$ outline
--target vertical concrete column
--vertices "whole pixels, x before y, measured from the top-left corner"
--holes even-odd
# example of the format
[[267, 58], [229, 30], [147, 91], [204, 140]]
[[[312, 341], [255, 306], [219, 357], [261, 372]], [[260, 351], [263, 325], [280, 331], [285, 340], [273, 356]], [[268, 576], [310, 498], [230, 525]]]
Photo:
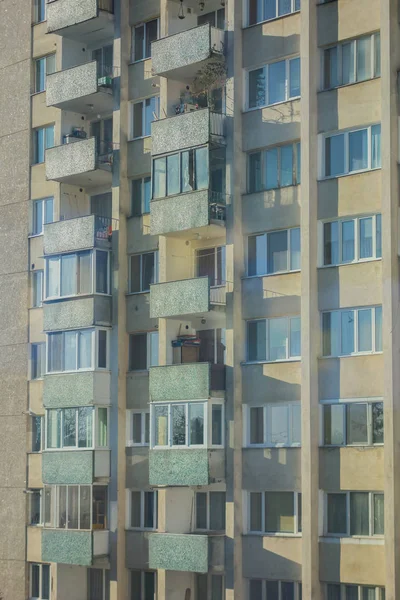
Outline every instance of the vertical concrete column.
[[321, 594], [319, 579], [319, 533], [318, 529], [319, 499], [319, 460], [318, 435], [319, 429], [318, 358], [320, 334], [318, 304], [317, 255], [317, 205], [318, 201], [317, 178], [318, 173], [317, 164], [318, 157], [317, 148], [317, 92], [319, 68], [317, 45], [317, 11], [316, 0], [303, 0], [301, 10], [301, 35], [300, 44], [301, 66], [301, 268], [301, 334], [302, 338], [301, 367], [302, 441], [301, 455], [302, 491], [302, 528], [303, 532], [302, 555], [302, 571], [303, 597], [312, 600], [320, 600]]
[[381, 173], [382, 215], [383, 322], [384, 378], [384, 412], [385, 434], [384, 450], [385, 496], [385, 540], [386, 562], [386, 600], [394, 600], [400, 598], [400, 522], [397, 514], [400, 504], [400, 480], [398, 475], [400, 468], [400, 358], [399, 354], [400, 342], [400, 317], [398, 239], [399, 188], [398, 171], [398, 103], [397, 72], [400, 67], [399, 12], [397, 0], [381, 0], [381, 135], [382, 169]]

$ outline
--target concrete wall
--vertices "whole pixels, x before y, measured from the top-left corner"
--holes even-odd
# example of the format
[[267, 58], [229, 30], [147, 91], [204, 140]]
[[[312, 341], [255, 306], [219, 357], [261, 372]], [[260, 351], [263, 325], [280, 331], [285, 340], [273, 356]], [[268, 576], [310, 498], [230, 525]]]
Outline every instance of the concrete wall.
[[42, 536], [42, 560], [45, 562], [51, 562], [76, 565], [89, 566], [92, 564], [93, 542], [91, 531], [70, 531], [43, 529]]
[[110, 374], [106, 372], [94, 372], [88, 372], [46, 375], [44, 379], [43, 403], [46, 408], [59, 408], [73, 406], [85, 406], [93, 404], [109, 404], [110, 400]]
[[42, 464], [42, 476], [44, 484], [93, 484], [94, 470], [93, 464], [94, 456], [94, 451], [87, 451], [75, 451], [71, 452], [65, 451], [48, 451], [43, 453]]
[[81, 297], [57, 302], [49, 302], [45, 304], [43, 309], [44, 317], [44, 331], [53, 331], [69, 329], [76, 329], [94, 326], [94, 325], [105, 326], [111, 325], [111, 297], [97, 295], [85, 298]]

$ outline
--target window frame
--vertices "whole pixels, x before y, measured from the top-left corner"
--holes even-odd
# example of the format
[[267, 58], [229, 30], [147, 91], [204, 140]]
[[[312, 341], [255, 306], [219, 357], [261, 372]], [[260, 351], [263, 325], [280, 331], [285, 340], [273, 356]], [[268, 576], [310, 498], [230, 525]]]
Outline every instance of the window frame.
[[[154, 281], [149, 284], [151, 285], [157, 283], [158, 283], [159, 269], [159, 259], [158, 250], [155, 250], [146, 252], [130, 254], [128, 258], [129, 262], [128, 269], [128, 295], [134, 295], [141, 294], [150, 292], [150, 287], [147, 289], [143, 289], [143, 257], [148, 255], [153, 254], [154, 258]], [[131, 265], [132, 257], [139, 257], [140, 259], [139, 279], [140, 281], [139, 285], [140, 289], [136, 291], [132, 291], [132, 278]]]
[[[31, 304], [31, 308], [39, 308], [43, 306], [44, 292], [44, 271], [45, 270], [41, 269], [31, 271], [31, 287], [32, 295]], [[38, 298], [38, 301], [35, 299]]]
[[[46, 150], [55, 147], [55, 126], [54, 122], [49, 124], [45, 125], [32, 129], [33, 137], [32, 143], [33, 149], [32, 156], [33, 160], [32, 162], [32, 166], [45, 163], [45, 158]], [[39, 156], [38, 135], [40, 131], [44, 131], [43, 157], [43, 160], [39, 160], [42, 156]], [[53, 145], [47, 147], [46, 139], [47, 135], [47, 131], [53, 129]]]
[[128, 585], [129, 591], [129, 595], [132, 599], [132, 573], [135, 572], [140, 574], [141, 586], [140, 594], [140, 598], [135, 598], [135, 600], [145, 600], [146, 589], [145, 588], [145, 573], [152, 573], [154, 577], [154, 588], [156, 592], [154, 600], [156, 600], [158, 595], [157, 592], [157, 571], [149, 569], [129, 569], [129, 587]]
[[[250, 0], [245, 3], [245, 15], [244, 22], [246, 23], [245, 27], [247, 28], [271, 21], [277, 20], [298, 12], [300, 12], [300, 7], [297, 9], [296, 4], [297, 0], [291, 0], [291, 5], [292, 9], [289, 13], [285, 13], [279, 16], [279, 0], [276, 0], [276, 12], [274, 17], [267, 19], [262, 18], [261, 20], [254, 23], [249, 24], [250, 18], [249, 20], [250, 14]], [[265, 4], [261, 1], [261, 9], [263, 13], [262, 17], [266, 16], [263, 9], [264, 5]]]
[[[323, 537], [359, 539], [384, 539], [384, 534], [374, 534], [374, 498], [376, 495], [380, 495], [384, 497], [384, 492], [375, 490], [375, 491], [354, 490], [348, 491], [339, 490], [334, 492], [324, 492], [324, 508], [323, 531]], [[363, 493], [368, 494], [368, 502], [369, 512], [368, 516], [369, 530], [369, 535], [351, 534], [351, 519], [350, 496], [353, 493]], [[346, 496], [346, 533], [332, 533], [328, 531], [328, 496], [333, 494], [336, 495], [342, 495]]]
[[[109, 525], [109, 490], [107, 485], [94, 483], [92, 484], [59, 484], [45, 485], [43, 490], [49, 489], [51, 496], [51, 504], [50, 508], [51, 524], [46, 524], [44, 517], [43, 520], [43, 528], [46, 529], [69, 531], [95, 531], [100, 529], [94, 526], [93, 520], [94, 514], [93, 508], [94, 500], [94, 488], [99, 487], [106, 489], [106, 500], [105, 527], [100, 531], [108, 531]], [[78, 501], [77, 505], [78, 523], [78, 528], [68, 528], [68, 520], [66, 518], [65, 527], [58, 526], [60, 517], [59, 492], [59, 488], [66, 488], [65, 501], [65, 512], [68, 516], [69, 493], [68, 495], [69, 488], [78, 488]], [[85, 529], [80, 527], [81, 523], [81, 496], [80, 489], [86, 487], [90, 488], [90, 529]], [[42, 506], [43, 516], [46, 511], [45, 501], [46, 495], [44, 492]]]
[[[146, 56], [147, 34], [147, 25], [155, 21], [157, 22], [157, 35], [156, 42], [160, 37], [160, 17], [158, 16], [136, 24], [131, 27], [131, 64], [140, 62], [151, 59], [151, 53], [150, 56]], [[136, 58], [135, 54], [136, 34], [136, 30], [141, 27], [144, 27], [144, 32], [142, 48], [142, 58]]]
[[[45, 423], [44, 419], [45, 419], [44, 415], [39, 415], [35, 414], [31, 416], [32, 420], [32, 436], [31, 453], [38, 454], [42, 452], [44, 448], [45, 442], [44, 436], [45, 432]], [[39, 450], [34, 450], [34, 439], [33, 435], [37, 430], [37, 426], [33, 424], [35, 419], [38, 419], [40, 423], [40, 440], [39, 444], [40, 446]]]
[[[381, 122], [376, 122], [368, 125], [338, 130], [330, 133], [319, 134], [320, 150], [319, 154], [321, 158], [319, 169], [319, 180], [325, 180], [334, 179], [342, 177], [381, 169], [381, 165], [372, 167], [372, 128], [377, 126], [381, 127]], [[326, 175], [326, 140], [340, 135], [344, 135], [344, 147], [343, 151], [344, 159], [344, 172], [332, 175]], [[362, 169], [350, 170], [349, 165], [350, 154], [349, 153], [349, 138], [350, 134], [359, 132], [365, 130], [367, 131], [367, 158], [368, 166]]]
[[[42, 380], [46, 372], [46, 346], [45, 342], [40, 342], [36, 343], [30, 343], [30, 381]], [[39, 356], [39, 352], [41, 356], [41, 371], [39, 374], [38, 368], [37, 357]], [[37, 353], [35, 358], [34, 355], [34, 347]], [[34, 374], [37, 373], [37, 376]]]
[[[158, 489], [152, 489], [140, 490], [136, 489], [126, 489], [126, 505], [127, 509], [126, 514], [126, 529], [134, 531], [158, 531]], [[154, 497], [153, 500], [153, 519], [154, 527], [145, 527], [144, 520], [145, 522], [145, 493], [153, 493]], [[132, 525], [131, 519], [132, 505], [132, 493], [140, 493], [140, 526], [136, 527]]]
[[[31, 233], [29, 237], [35, 237], [40, 236], [44, 234], [44, 225], [54, 222], [54, 199], [53, 195], [48, 197], [42, 198], [32, 200], [32, 212], [31, 216], [32, 220]], [[41, 211], [42, 218], [41, 221], [41, 231], [35, 231], [36, 219], [35, 220], [36, 212], [36, 207], [40, 202], [42, 206]], [[46, 215], [45, 204], [48, 200], [52, 202], [52, 221], [46, 222]]]
[[[373, 406], [377, 404], [382, 404], [384, 409], [384, 402], [383, 398], [365, 398], [343, 399], [334, 400], [332, 399], [320, 401], [320, 418], [321, 426], [320, 430], [321, 434], [320, 439], [320, 446], [328, 448], [357, 447], [383, 447], [385, 442], [373, 442]], [[367, 443], [347, 443], [347, 407], [350, 405], [366, 405], [367, 415]], [[325, 407], [329, 406], [339, 406], [343, 407], [342, 414], [342, 431], [344, 442], [343, 444], [329, 444], [325, 443]], [[385, 428], [383, 422], [383, 437]]]
[[[56, 72], [56, 53], [54, 52], [35, 58], [34, 59], [34, 94], [42, 93], [42, 92], [46, 91], [46, 80], [47, 76], [52, 74]], [[37, 81], [38, 75], [38, 69], [40, 64], [44, 64], [44, 71], [43, 75], [44, 79], [44, 86], [42, 89], [38, 89]], [[55, 64], [51, 67], [55, 69], [49, 72], [48, 71], [48, 58], [51, 57]]]
[[47, 4], [46, 0], [35, 0], [34, 3], [33, 25], [39, 24], [45, 22], [47, 16], [47, 12], [46, 8]]
[[294, 600], [301, 600], [302, 597], [300, 589], [302, 584], [301, 581], [297, 581], [285, 579], [281, 580], [264, 579], [258, 578], [248, 578], [247, 581], [248, 596], [249, 600], [252, 600], [250, 593], [251, 593], [251, 581], [261, 581], [262, 591], [262, 595], [261, 593], [262, 600], [268, 600], [266, 587], [267, 583], [271, 582], [278, 583], [278, 596], [280, 600], [282, 597], [282, 583], [294, 583]]
[[[52, 579], [51, 574], [51, 564], [47, 563], [41, 563], [29, 562], [29, 600], [51, 600], [52, 596], [51, 583]], [[32, 567], [35, 566], [39, 568], [39, 586], [40, 596], [33, 596], [32, 583]], [[49, 579], [48, 585], [49, 595], [46, 599], [42, 597], [43, 583], [43, 566], [48, 567]]]
[[362, 592], [364, 588], [375, 588], [375, 600], [384, 600], [385, 597], [384, 592], [385, 588], [384, 586], [347, 583], [346, 584], [338, 582], [329, 582], [324, 584], [324, 599], [329, 600], [328, 591], [329, 593], [328, 586], [331, 585], [340, 586], [340, 600], [346, 600], [346, 586], [348, 585], [357, 586], [358, 590], [358, 599], [363, 600]]
[[[141, 100], [135, 101], [130, 102], [130, 124], [129, 131], [130, 135], [128, 141], [131, 141], [143, 139], [151, 137], [151, 130], [149, 134], [145, 134], [146, 128], [146, 117], [145, 119], [146, 111], [146, 101], [154, 98], [156, 101], [156, 111], [153, 111], [154, 114], [158, 109], [158, 115], [156, 115], [156, 119], [153, 119], [150, 123], [155, 120], [159, 120], [160, 116], [160, 94], [154, 94], [156, 95], [149, 96]], [[138, 136], [134, 136], [134, 130], [135, 124], [134, 115], [135, 105], [139, 105], [139, 103], [142, 107], [141, 111], [142, 117], [142, 135]]]
[[[210, 288], [222, 288], [226, 286], [226, 245], [220, 244], [216, 246], [203, 247], [195, 248], [194, 253], [195, 270], [194, 268], [195, 278], [200, 278], [205, 276], [199, 274], [200, 267], [199, 260], [202, 257], [198, 254], [202, 251], [207, 251], [210, 255], [214, 254], [214, 275], [215, 273], [214, 282], [209, 275]], [[219, 267], [218, 258], [218, 250], [220, 250], [221, 263], [221, 268]], [[221, 284], [216, 282], [221, 281]], [[217, 327], [213, 329], [216, 331]]]
[[[150, 447], [150, 409], [143, 410], [137, 409], [129, 409], [125, 412], [127, 412], [126, 428], [127, 432], [126, 439], [126, 447]], [[141, 442], [133, 442], [133, 415], [141, 415]], [[148, 415], [148, 442], [146, 442], [146, 418]]]
[[[152, 331], [145, 331], [133, 332], [129, 333], [129, 339], [128, 362], [128, 373], [144, 373], [148, 372], [151, 367], [155, 366], [159, 366], [159, 354], [158, 349], [159, 339], [158, 337], [159, 333], [157, 329]], [[131, 356], [131, 350], [130, 346], [131, 342], [131, 337], [138, 336], [142, 336], [146, 335], [146, 369], [132, 369]], [[157, 337], [157, 364], [155, 365], [151, 364], [151, 360], [152, 339]]]
[[[301, 442], [292, 442], [293, 437], [294, 409], [297, 408], [301, 408], [301, 403], [294, 401], [292, 402], [276, 402], [259, 405], [245, 405], [245, 441], [244, 448], [301, 448]], [[271, 443], [271, 409], [274, 407], [283, 407], [287, 408], [287, 431], [288, 443]], [[252, 409], [262, 409], [263, 413], [263, 443], [251, 443], [251, 418], [250, 414]]]
[[[302, 527], [298, 528], [301, 521], [301, 513], [298, 508], [301, 507], [301, 492], [286, 490], [249, 490], [247, 493], [247, 510], [246, 531], [247, 535], [261, 535], [265, 537], [302, 537]], [[273, 493], [289, 493], [293, 494], [293, 508], [294, 532], [270, 532], [266, 531], [265, 515], [266, 513], [266, 494], [270, 494]], [[261, 494], [261, 530], [251, 530], [251, 493], [257, 493]]]
[[[43, 517], [42, 494], [42, 488], [36, 488], [34, 489], [30, 489], [26, 492], [29, 494], [29, 521], [28, 525], [31, 527], [43, 527]], [[33, 523], [32, 515], [33, 511], [33, 496], [38, 494], [39, 498], [39, 523]]]
[[[225, 514], [226, 512], [226, 491], [222, 490], [212, 489], [214, 490], [194, 491], [194, 526], [193, 530], [196, 532], [226, 532], [226, 513], [225, 516], [225, 527], [222, 529], [213, 529], [210, 527], [211, 513], [211, 494], [216, 493], [225, 493]], [[206, 529], [197, 527], [197, 494], [204, 493], [207, 495], [206, 502], [206, 517], [207, 525]]]
[[[206, 573], [196, 573], [195, 576], [194, 586], [195, 592], [195, 600], [223, 600], [225, 597], [225, 575], [221, 573], [210, 572]], [[220, 599], [216, 599], [213, 594], [212, 583], [212, 578], [215, 577], [221, 578], [222, 582], [222, 595]], [[207, 577], [207, 593], [206, 597], [200, 596], [198, 592], [199, 582], [199, 577]]]
[[[145, 215], [150, 214], [150, 205], [152, 194], [152, 184], [151, 173], [150, 175], [141, 177], [135, 178], [130, 179], [131, 212], [130, 215], [132, 217], [136, 217]], [[134, 197], [134, 182], [140, 182], [140, 211], [135, 209], [135, 202], [138, 203], [138, 202]], [[146, 211], [145, 186], [146, 180], [150, 184], [149, 207]]]
[[[255, 319], [250, 319], [246, 321], [246, 357], [245, 364], [256, 364], [273, 363], [292, 362], [301, 361], [301, 354], [298, 356], [290, 356], [290, 349], [291, 344], [290, 339], [290, 324], [293, 319], [299, 319], [300, 325], [300, 336], [301, 334], [301, 315], [291, 315], [289, 316], [274, 317]], [[269, 351], [269, 322], [278, 319], [287, 319], [287, 330], [289, 343], [286, 358], [277, 360], [271, 360], [269, 357], [270, 352]], [[261, 321], [265, 322], [266, 326], [266, 360], [249, 360], [249, 323], [258, 322]], [[301, 351], [301, 339], [300, 341], [300, 353]]]
[[[253, 150], [247, 153], [247, 182], [247, 194], [253, 194], [274, 191], [272, 190], [285, 189], [291, 187], [295, 187], [301, 184], [301, 173], [299, 169], [301, 165], [301, 140], [297, 140], [292, 142], [288, 143], [271, 146], [256, 150]], [[276, 187], [267, 188], [266, 176], [267, 152], [271, 151], [276, 149], [278, 154], [277, 159], [277, 179], [279, 183]], [[281, 167], [282, 163], [282, 148], [287, 148], [292, 146], [292, 183], [289, 185], [282, 185], [280, 184], [282, 173]], [[255, 155], [260, 154], [261, 175], [262, 180], [260, 189], [252, 189], [251, 184], [251, 169], [250, 164], [251, 156]]]
[[[44, 434], [44, 438], [42, 441], [42, 447], [47, 452], [57, 452], [61, 451], [66, 452], [70, 452], [92, 450], [109, 450], [109, 434], [110, 412], [110, 406], [106, 405], [98, 405], [94, 406], [73, 406], [65, 408], [46, 408], [42, 427], [44, 424], [44, 430], [42, 433], [42, 439]], [[83, 408], [88, 408], [92, 409], [92, 428], [91, 432], [92, 444], [89, 446], [80, 447], [78, 442], [79, 422], [79, 409]], [[63, 442], [64, 420], [64, 410], [76, 410], [75, 421], [76, 442], [75, 446], [64, 446]], [[60, 415], [59, 436], [60, 434], [60, 446], [53, 448], [48, 446], [48, 423], [49, 411], [58, 411]], [[98, 443], [99, 425], [99, 409], [105, 409], [107, 412], [107, 442], [105, 446], [100, 446]]]
[[[378, 354], [382, 354], [384, 350], [376, 350], [376, 309], [382, 309], [382, 305], [370, 305], [364, 306], [343, 308], [331, 310], [321, 311], [320, 315], [321, 337], [321, 358], [335, 358], [355, 356], [366, 356]], [[331, 314], [333, 313], [338, 313], [339, 315], [337, 332], [338, 336], [337, 341], [337, 345], [340, 350], [338, 354], [324, 354], [324, 339], [323, 316], [326, 314]], [[359, 321], [358, 312], [366, 310], [371, 310], [371, 343], [372, 350], [364, 351], [358, 351], [359, 339], [359, 329], [358, 325]], [[341, 313], [353, 311], [354, 332], [353, 330], [353, 343], [354, 351], [351, 353], [341, 353], [342, 341], [342, 324]], [[332, 333], [332, 321], [330, 331]], [[332, 338], [331, 340], [331, 352], [332, 350]]]
[[[245, 71], [245, 82], [246, 88], [244, 112], [248, 112], [293, 101], [301, 98], [301, 79], [300, 82], [300, 94], [296, 96], [290, 96], [290, 62], [296, 60], [301, 60], [299, 54], [293, 55], [284, 58], [280, 58], [264, 64], [254, 69], [249, 69]], [[268, 72], [270, 66], [284, 61], [285, 65], [285, 99], [270, 103], [269, 100]], [[264, 94], [265, 102], [262, 104], [254, 106], [250, 106], [250, 73], [263, 68], [264, 78]], [[301, 61], [299, 67], [301, 71]]]
[[[97, 327], [92, 327], [68, 330], [52, 331], [46, 332], [46, 361], [45, 374], [70, 373], [94, 371], [110, 371], [110, 328], [95, 326]], [[76, 342], [76, 360], [77, 368], [73, 370], [68, 370], [64, 369], [57, 371], [49, 371], [49, 340], [50, 336], [59, 334], [62, 335], [61, 362], [63, 366], [65, 363], [65, 344], [64, 346], [65, 333], [70, 333], [75, 332], [77, 336], [80, 331], [91, 331], [91, 349], [92, 353], [91, 358], [92, 363], [90, 367], [80, 368], [78, 367], [79, 357], [79, 344]], [[106, 367], [99, 367], [99, 331], [106, 331]]]
[[[282, 274], [296, 273], [301, 271], [301, 264], [299, 269], [292, 269], [291, 244], [291, 232], [299, 230], [300, 242], [301, 244], [301, 234], [300, 227], [292, 227], [285, 229], [267, 231], [247, 236], [246, 255], [246, 278], [252, 278], [267, 277]], [[277, 233], [281, 233], [286, 231], [287, 237], [287, 264], [289, 265], [289, 269], [276, 271], [268, 272], [268, 237], [272, 234]], [[265, 260], [266, 272], [253, 275], [249, 274], [250, 258], [249, 246], [251, 238], [261, 237], [262, 235], [265, 239], [265, 249], [266, 247]], [[301, 245], [300, 247], [300, 254], [301, 252]]]

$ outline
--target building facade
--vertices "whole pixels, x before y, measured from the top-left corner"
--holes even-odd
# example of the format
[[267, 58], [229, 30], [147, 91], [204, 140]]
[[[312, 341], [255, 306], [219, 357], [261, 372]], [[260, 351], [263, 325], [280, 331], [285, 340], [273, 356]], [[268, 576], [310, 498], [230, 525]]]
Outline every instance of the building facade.
[[396, 0], [168, 0], [28, 0], [1, 0], [0, 63], [3, 84], [0, 94], [0, 211], [2, 260], [0, 270], [0, 378], [3, 393], [0, 402], [0, 600], [395, 600], [400, 598], [400, 490], [400, 369], [398, 163], [398, 72], [400, 68], [400, 10]]

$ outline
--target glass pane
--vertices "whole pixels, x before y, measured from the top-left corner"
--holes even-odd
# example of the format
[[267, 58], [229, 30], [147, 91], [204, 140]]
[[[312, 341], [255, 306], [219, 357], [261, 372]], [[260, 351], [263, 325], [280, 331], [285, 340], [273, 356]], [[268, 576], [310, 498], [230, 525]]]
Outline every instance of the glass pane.
[[248, 244], [248, 275], [261, 275], [267, 272], [266, 262], [267, 250], [267, 236], [264, 234], [260, 235], [254, 236], [249, 237]]
[[40, 200], [33, 203], [33, 217], [32, 232], [35, 236], [43, 232], [43, 202], [44, 201]]
[[196, 529], [207, 529], [207, 493], [203, 492], [197, 492], [196, 495]]
[[98, 353], [97, 368], [107, 368], [107, 330], [98, 330], [97, 334], [98, 336]]
[[259, 321], [252, 321], [248, 323], [248, 361], [261, 361], [266, 360], [266, 320], [261, 320]]
[[58, 487], [58, 528], [65, 528], [67, 524], [67, 486], [63, 485]]
[[143, 195], [142, 202], [143, 200], [142, 211], [144, 213], [149, 213], [150, 211], [151, 189], [151, 177], [147, 177], [143, 179]]
[[108, 265], [108, 258], [109, 254], [107, 252], [96, 250], [96, 293], [108, 294], [109, 292]]
[[208, 147], [203, 147], [195, 150], [195, 158], [196, 180], [196, 190], [205, 189], [208, 187]]
[[47, 410], [47, 448], [61, 448], [61, 409], [55, 409], [53, 410]]
[[364, 492], [352, 492], [350, 495], [350, 535], [362, 535], [369, 536], [369, 494]]
[[166, 159], [164, 156], [163, 158], [157, 159], [153, 161], [153, 198], [158, 198], [166, 196]]
[[368, 429], [367, 406], [366, 404], [352, 403], [347, 405], [346, 410], [346, 428], [347, 444], [366, 444], [368, 441]]
[[294, 595], [295, 588], [294, 587], [294, 583], [292, 582], [282, 582], [281, 585], [281, 600], [294, 600], [295, 596]]
[[145, 413], [145, 441], [144, 439], [145, 444], [149, 444], [150, 436], [150, 415], [149, 413]]
[[155, 572], [149, 572], [145, 571], [144, 574], [144, 600], [155, 600], [156, 596]]
[[262, 531], [262, 492], [250, 492], [250, 531]]
[[88, 576], [88, 596], [87, 600], [103, 600], [104, 596], [103, 595], [103, 569], [97, 569], [91, 568], [87, 570]]
[[294, 494], [291, 492], [265, 492], [265, 531], [273, 533], [277, 532], [288, 533], [294, 533]]
[[368, 133], [367, 129], [361, 130], [349, 133], [349, 172], [360, 170], [368, 168]]
[[45, 57], [40, 59], [36, 60], [36, 69], [35, 88], [35, 92], [40, 92], [44, 90], [45, 88], [45, 65], [46, 61]]
[[300, 96], [301, 89], [300, 82], [300, 58], [296, 58], [289, 61], [289, 73], [290, 79], [289, 94], [289, 98], [294, 98]]
[[67, 330], [64, 334], [64, 371], [73, 371], [77, 370], [77, 331], [68, 332]]
[[37, 525], [41, 524], [41, 491], [33, 491], [30, 496], [30, 525]]
[[79, 524], [78, 519], [78, 515], [79, 513], [78, 508], [78, 504], [79, 490], [78, 486], [68, 486], [68, 523], [67, 527], [70, 529], [78, 529]]
[[268, 234], [267, 239], [268, 274], [288, 270], [288, 232], [285, 230]]
[[171, 409], [172, 429], [172, 445], [186, 445], [186, 405], [172, 405]]
[[48, 198], [44, 200], [44, 224], [48, 224], [53, 222], [53, 198]]
[[362, 586], [362, 600], [375, 600], [376, 598], [376, 588], [374, 587], [370, 587]]
[[372, 403], [372, 442], [375, 444], [382, 444], [384, 441], [384, 423], [383, 402], [377, 403]]
[[132, 438], [133, 443], [137, 444], [141, 444], [142, 442], [142, 414], [140, 413], [133, 413], [132, 418]]
[[300, 270], [301, 266], [301, 262], [300, 239], [300, 228], [297, 228], [289, 230], [290, 238], [290, 270]]
[[78, 447], [83, 448], [91, 448], [93, 445], [93, 407], [82, 407], [78, 409]]
[[355, 81], [354, 62], [354, 42], [350, 42], [342, 45], [342, 83], [343, 85], [351, 83]]
[[54, 146], [54, 126], [49, 126], [45, 128], [45, 147], [46, 149], [50, 148]]
[[373, 494], [373, 507], [374, 511], [373, 524], [373, 535], [384, 535], [384, 494]]
[[150, 333], [149, 334], [149, 339], [150, 349], [149, 362], [150, 362], [149, 366], [158, 366], [158, 355], [159, 343], [158, 332], [152, 332]]
[[338, 135], [332, 136], [325, 139], [325, 176], [335, 176], [343, 174], [345, 172], [344, 159], [344, 137], [343, 133]]
[[155, 445], [167, 446], [168, 442], [168, 406], [154, 406], [155, 422], [155, 437], [154, 441]]
[[338, 222], [336, 221], [334, 222], [324, 223], [323, 227], [324, 249], [324, 265], [333, 265], [339, 263], [339, 231]]
[[345, 445], [344, 430], [344, 415], [345, 405], [328, 405], [323, 407], [324, 423], [324, 445]]
[[97, 410], [98, 425], [97, 442], [98, 447], [107, 447], [108, 443], [107, 427], [108, 425], [108, 412], [107, 408], [103, 407], [99, 407]]
[[141, 528], [141, 492], [137, 491], [131, 491], [131, 527], [137, 528]]
[[134, 32], [134, 60], [138, 61], [144, 59], [144, 25], [138, 26], [140, 27], [135, 27]]
[[42, 568], [42, 581], [41, 600], [49, 600], [50, 598], [50, 565], [44, 565], [43, 563]]
[[373, 256], [373, 221], [372, 217], [360, 219], [359, 225], [360, 231], [359, 230], [360, 242], [360, 258], [369, 258]]
[[381, 168], [381, 125], [374, 125], [371, 129], [371, 168]]
[[53, 509], [52, 502], [54, 494], [55, 487], [48, 487], [48, 486], [44, 488], [44, 526], [50, 527], [54, 527], [53, 516]]
[[32, 419], [32, 452], [41, 452], [42, 428], [42, 417], [38, 416], [34, 416]]
[[63, 447], [76, 447], [76, 409], [63, 409]]
[[275, 445], [280, 444], [288, 445], [288, 419], [289, 411], [288, 406], [278, 406], [270, 405], [269, 416], [271, 420], [268, 428], [270, 435], [270, 440], [271, 444]]
[[327, 587], [327, 600], [341, 600], [341, 593], [340, 584], [328, 584]]
[[265, 88], [265, 73], [264, 68], [260, 68], [255, 70], [250, 71], [248, 77], [249, 77], [248, 84], [249, 84], [248, 97], [249, 108], [252, 108], [266, 105]]
[[267, 598], [267, 600], [271, 599], [274, 600], [278, 600], [280, 599], [279, 592], [279, 581], [270, 581], [266, 580], [265, 583]]
[[358, 310], [358, 351], [361, 352], [368, 351], [372, 351], [372, 313], [371, 309], [365, 309], [361, 310]]
[[190, 431], [190, 445], [200, 445], [204, 444], [204, 404], [198, 403], [200, 404], [190, 404], [189, 407]]
[[[280, 61], [268, 65], [268, 104], [273, 104], [279, 102], [285, 101], [286, 97], [286, 61]], [[291, 0], [279, 0], [280, 4], [282, 2], [291, 2]]]
[[324, 85], [325, 89], [335, 87], [339, 84], [337, 75], [338, 71], [337, 58], [337, 47], [335, 47], [324, 50]]
[[346, 494], [327, 494], [327, 511], [328, 515], [327, 524], [327, 534], [347, 534], [346, 498]]
[[357, 64], [357, 70], [356, 77], [357, 81], [362, 81], [371, 78], [371, 36], [361, 38], [356, 41], [357, 57], [356, 56]]
[[[80, 252], [77, 256], [78, 284], [77, 293], [82, 294], [88, 294], [92, 293], [92, 252], [87, 251], [85, 252]], [[102, 254], [107, 256], [107, 254], [99, 252], [96, 254]]]
[[79, 330], [78, 333], [78, 352], [79, 356], [78, 361], [79, 361], [78, 366], [79, 369], [90, 369], [92, 366], [92, 340], [93, 330]]
[[249, 155], [249, 174], [248, 187], [249, 193], [253, 193], [261, 190], [262, 188], [261, 156], [261, 152], [257, 152]]
[[144, 131], [143, 136], [151, 136], [151, 124], [153, 120], [157, 117], [158, 111], [158, 107], [159, 97], [155, 97], [144, 100]]
[[270, 150], [265, 152], [265, 166], [266, 190], [278, 188], [278, 150], [277, 148]]
[[345, 588], [345, 596], [346, 600], [358, 600], [358, 586], [354, 585], [346, 585]]
[[187, 192], [195, 190], [195, 177], [194, 156], [194, 151], [190, 150], [182, 153], [181, 156], [181, 184], [182, 192]]
[[354, 220], [342, 222], [341, 226], [342, 232], [342, 262], [350, 262], [354, 260], [355, 256], [355, 241]]
[[222, 429], [223, 425], [222, 420], [222, 405], [214, 404], [212, 406], [212, 445], [222, 445]]
[[375, 351], [378, 352], [382, 351], [383, 348], [382, 343], [382, 308], [383, 307], [379, 306], [375, 308]]
[[221, 531], [225, 530], [225, 492], [210, 492], [210, 529], [216, 531]]
[[156, 500], [156, 496], [157, 492], [149, 491], [151, 492], [144, 492], [144, 528], [155, 528], [156, 524], [155, 522], [156, 506], [155, 507]]
[[61, 257], [61, 296], [66, 296], [73, 295], [77, 293], [77, 259], [76, 255], [70, 254], [72, 255], [65, 255]]
[[268, 320], [269, 328], [269, 361], [285, 360], [288, 356], [289, 345], [288, 334], [288, 318], [277, 318]]
[[129, 352], [129, 370], [147, 370], [147, 334], [145, 333], [141, 334], [130, 335], [129, 345], [130, 343]]
[[142, 572], [140, 571], [131, 571], [131, 586], [130, 584], [131, 600], [133, 600], [140, 599], [142, 595], [141, 578]]
[[291, 9], [291, 0], [278, 0], [278, 16], [284, 15], [289, 13], [292, 12]]
[[48, 345], [48, 372], [58, 372], [62, 370], [62, 342], [63, 338], [61, 333], [55, 333], [48, 335], [47, 339]]
[[255, 408], [250, 408], [250, 444], [264, 444], [264, 425], [263, 416], [264, 412], [262, 407], [257, 407]]
[[352, 354], [354, 351], [354, 313], [353, 309], [348, 311], [341, 311], [340, 315], [341, 317], [341, 354], [347, 355], [348, 354]]
[[379, 258], [382, 256], [382, 249], [381, 228], [381, 215], [377, 213], [376, 218], [376, 257]]
[[223, 600], [223, 576], [221, 575], [211, 575], [211, 600]]
[[134, 293], [142, 291], [141, 288], [141, 255], [134, 255], [130, 257], [130, 292]]
[[250, 580], [249, 583], [249, 600], [263, 600], [262, 587], [262, 580]]
[[301, 357], [301, 325], [300, 318], [290, 318], [290, 357]]
[[296, 144], [296, 182], [298, 185], [301, 181], [301, 143], [299, 142], [297, 143]]
[[292, 420], [291, 443], [293, 444], [301, 444], [301, 405], [292, 405], [291, 409], [292, 416]]
[[381, 34], [378, 33], [374, 34], [375, 47], [374, 64], [374, 76], [378, 78], [381, 74], [381, 48], [380, 35]]
[[90, 522], [91, 514], [91, 486], [81, 485], [80, 488], [80, 529], [90, 529], [91, 525], [91, 520]]
[[180, 193], [180, 185], [179, 162], [180, 157], [178, 153], [167, 157], [167, 195], [172, 195]]
[[150, 291], [150, 284], [155, 283], [155, 253], [151, 252], [152, 253], [147, 253], [142, 255], [142, 291]]
[[146, 40], [145, 57], [147, 58], [151, 57], [151, 43], [156, 40], [157, 40], [158, 26], [158, 22], [156, 19], [146, 23]]

